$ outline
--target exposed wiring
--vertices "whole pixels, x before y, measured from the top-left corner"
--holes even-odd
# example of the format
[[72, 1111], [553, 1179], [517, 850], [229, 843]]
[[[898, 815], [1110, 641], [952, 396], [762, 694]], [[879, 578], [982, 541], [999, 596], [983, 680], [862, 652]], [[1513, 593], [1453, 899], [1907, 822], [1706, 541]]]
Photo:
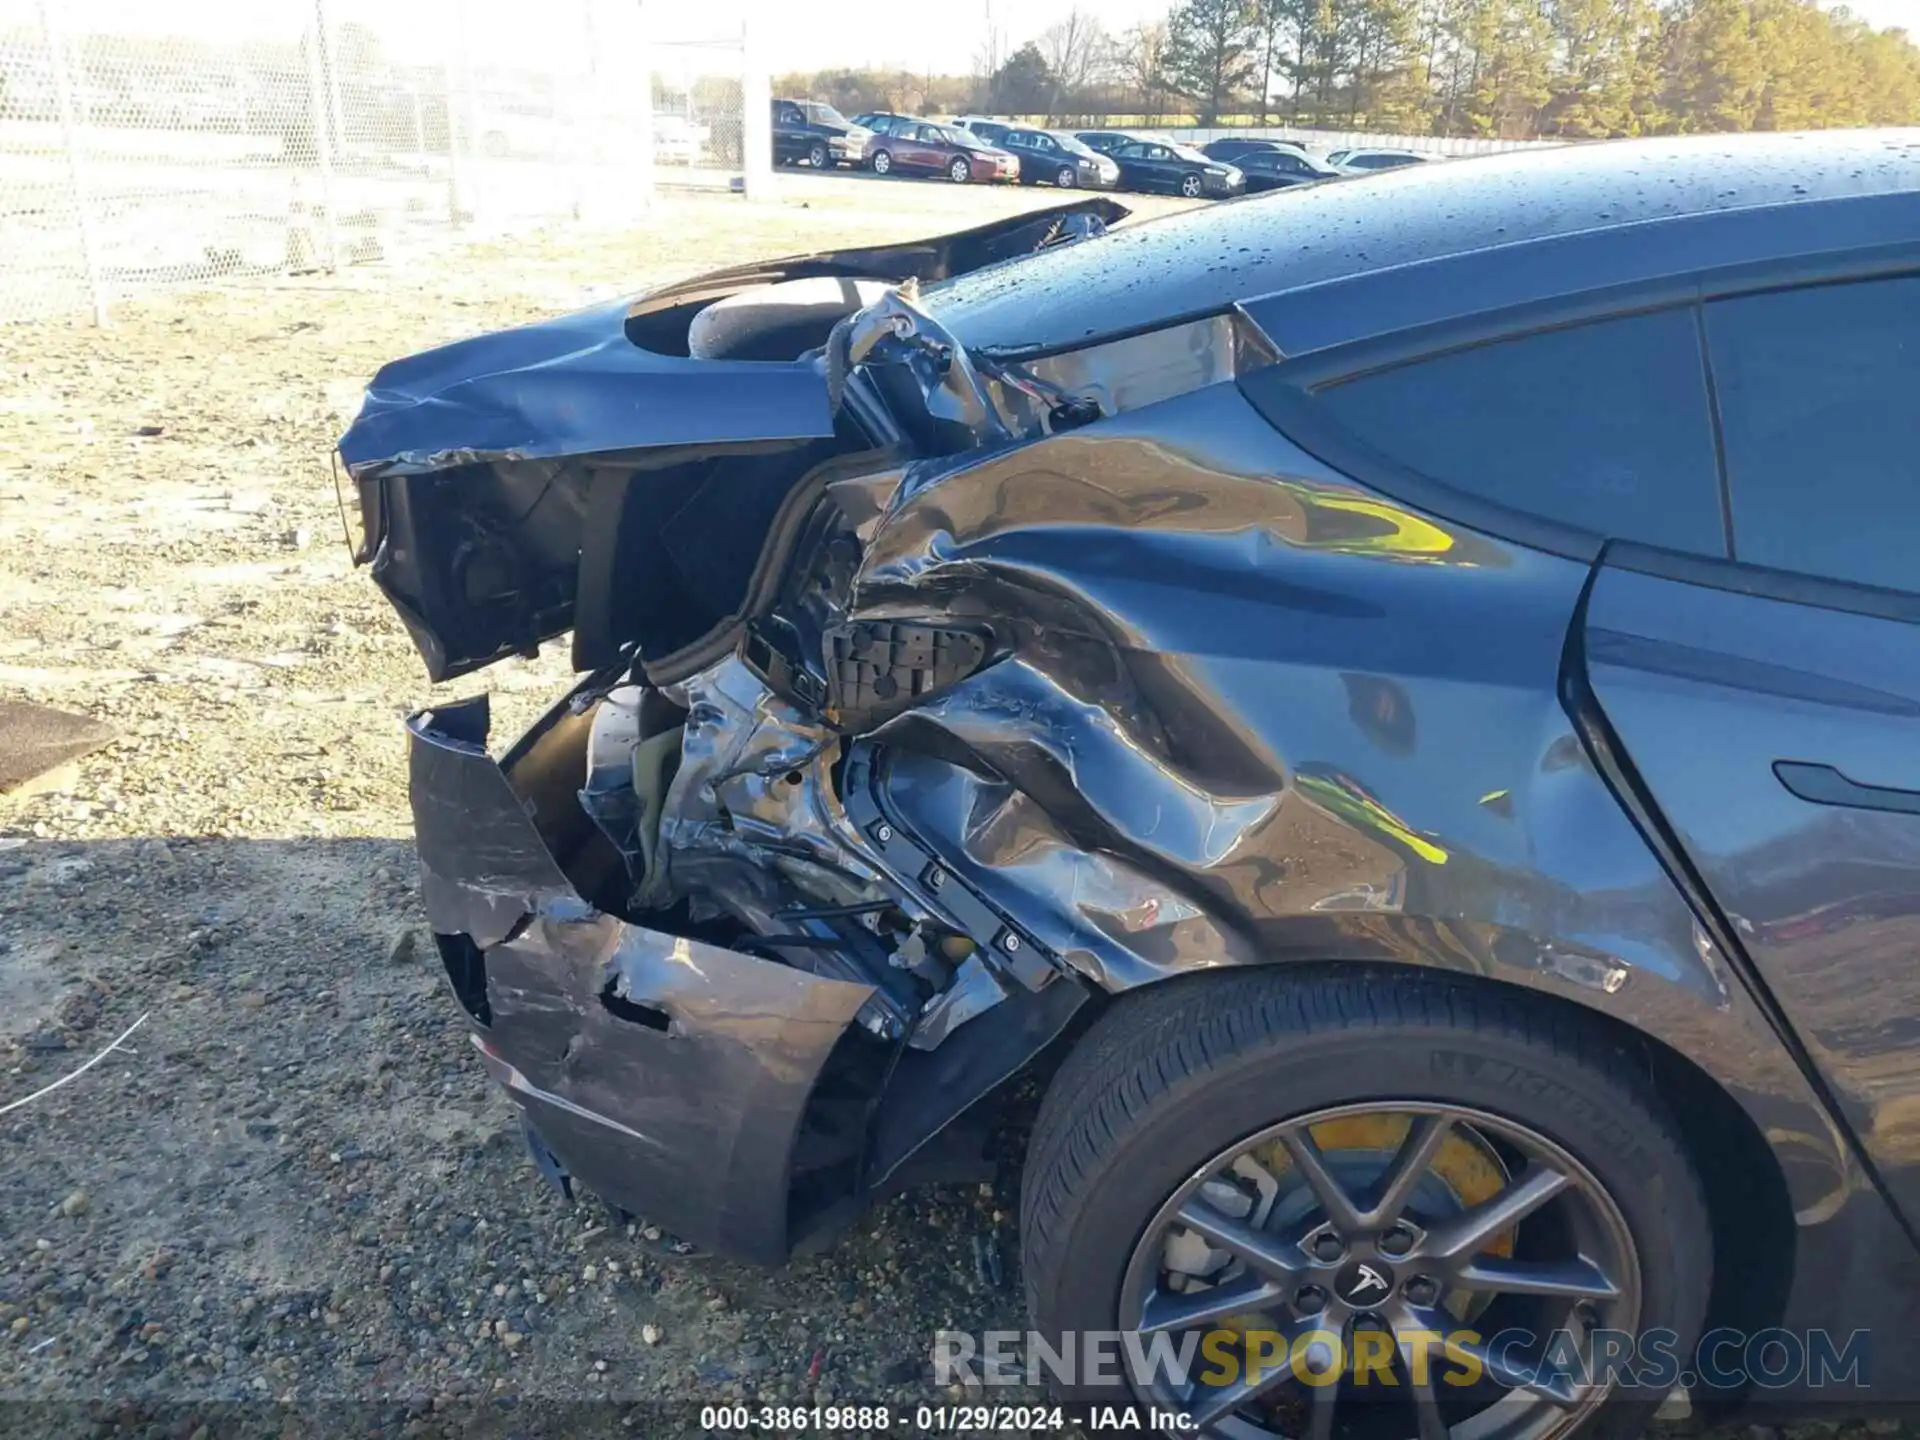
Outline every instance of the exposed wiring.
[[72, 1072], [26, 1096], [0, 1107], [0, 1116], [24, 1106], [60, 1088], [80, 1076], [122, 1045], [124, 1041], [143, 1025], [149, 1014], [143, 1014], [136, 1021], [103, 1049]]

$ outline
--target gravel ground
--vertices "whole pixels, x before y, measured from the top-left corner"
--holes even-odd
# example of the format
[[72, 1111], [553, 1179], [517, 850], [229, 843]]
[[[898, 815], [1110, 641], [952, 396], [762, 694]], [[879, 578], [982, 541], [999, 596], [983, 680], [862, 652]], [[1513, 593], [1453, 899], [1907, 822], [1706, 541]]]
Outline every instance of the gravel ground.
[[[379, 1433], [660, 1434], [691, 1428], [690, 1414], [661, 1402], [940, 1400], [924, 1373], [933, 1330], [1019, 1327], [1011, 1182], [891, 1202], [827, 1254], [776, 1272], [660, 1256], [647, 1236], [552, 1194], [524, 1159], [513, 1109], [485, 1081], [434, 964], [415, 896], [399, 717], [436, 695], [387, 605], [346, 560], [326, 457], [378, 363], [425, 346], [748, 258], [937, 232], [1052, 198], [1049, 193], [792, 176], [782, 205], [683, 197], [620, 236], [557, 233], [471, 247], [422, 264], [123, 302], [111, 330], [52, 324], [0, 327], [0, 697], [44, 700], [110, 721], [121, 737], [41, 795], [0, 799], [0, 1106], [64, 1074], [144, 1015], [129, 1044], [66, 1088], [0, 1118], [0, 1427], [6, 1433]], [[494, 691], [497, 735], [510, 737], [567, 683], [563, 652], [438, 691]], [[976, 1236], [1004, 1257], [1002, 1284], [981, 1275]]]
[[468, 248], [425, 264], [123, 302], [109, 331], [55, 324], [0, 328], [0, 698], [40, 699], [110, 721], [121, 737], [43, 795], [0, 800], [0, 1105], [64, 1074], [145, 1013], [149, 1020], [119, 1052], [68, 1087], [0, 1119], [0, 1400], [145, 1404], [186, 1437], [198, 1405], [226, 1424], [291, 1417], [247, 1402], [390, 1401], [421, 1414], [476, 1399], [620, 1400], [571, 1417], [568, 1428], [660, 1429], [660, 1399], [918, 1399], [933, 1328], [1017, 1325], [1016, 1285], [980, 1283], [973, 1237], [989, 1235], [1013, 1267], [1009, 1195], [944, 1191], [893, 1203], [827, 1256], [770, 1273], [709, 1260], [666, 1261], [592, 1205], [568, 1206], [525, 1162], [514, 1111], [484, 1079], [438, 973], [416, 901], [399, 718], [431, 697], [493, 689], [498, 736], [511, 737], [568, 683], [564, 649], [434, 691], [388, 606], [347, 561], [326, 457], [379, 362], [426, 346], [749, 258], [934, 233], [1049, 200], [1052, 194], [794, 176], [775, 207], [716, 197], [665, 200], [651, 221], [619, 236], [557, 233]]

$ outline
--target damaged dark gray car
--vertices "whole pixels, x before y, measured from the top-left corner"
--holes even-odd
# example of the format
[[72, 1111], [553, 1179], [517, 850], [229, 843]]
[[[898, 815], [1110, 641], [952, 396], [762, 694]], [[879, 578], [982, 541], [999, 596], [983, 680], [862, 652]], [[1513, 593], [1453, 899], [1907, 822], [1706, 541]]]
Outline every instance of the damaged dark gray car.
[[1920, 283], [1914, 150], [1881, 136], [1585, 147], [1399, 173], [1123, 226], [1121, 206], [1091, 199], [923, 243], [776, 260], [393, 363], [340, 446], [350, 538], [441, 680], [570, 634], [577, 687], [494, 759], [484, 698], [412, 718], [412, 791], [430, 924], [483, 1063], [522, 1108], [541, 1168], [714, 1250], [770, 1263], [829, 1239], [878, 1197], [918, 1180], [978, 1177], [997, 1104], [1026, 1076], [1047, 1087], [1023, 1175], [1022, 1273], [1039, 1330], [1167, 1335], [1190, 1362], [1126, 1375], [1122, 1390], [1231, 1435], [1375, 1433], [1384, 1399], [1422, 1439], [1515, 1440], [1637, 1424], [1676, 1385], [1734, 1396], [1755, 1380], [1736, 1365], [1597, 1364], [1620, 1335], [1660, 1334], [1685, 1358], [1703, 1333], [1914, 1323], [1920, 1069], [1885, 1065], [1876, 1001], [1813, 976], [1870, 962], [1853, 929], [1912, 925], [1920, 825], [1893, 760], [1920, 710], [1910, 606], [1818, 557], [1762, 560], [1741, 494], [1741, 337], [1774, 322], [1774, 296]]

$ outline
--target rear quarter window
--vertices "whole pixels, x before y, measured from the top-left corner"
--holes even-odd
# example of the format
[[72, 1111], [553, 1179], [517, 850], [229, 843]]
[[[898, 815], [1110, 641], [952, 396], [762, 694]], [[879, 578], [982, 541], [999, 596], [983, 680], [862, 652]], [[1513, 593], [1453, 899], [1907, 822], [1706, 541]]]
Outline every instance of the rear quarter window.
[[1736, 560], [1822, 577], [1908, 591], [1920, 591], [1920, 566], [1914, 553], [1920, 538], [1920, 277], [1910, 276], [1753, 295], [1713, 302], [1706, 308], [1707, 332], [1723, 432]]
[[1546, 331], [1435, 356], [1321, 388], [1314, 398], [1330, 417], [1377, 452], [1432, 480], [1511, 509], [1604, 536], [1715, 556], [1726, 553], [1717, 464], [1698, 325], [1692, 309], [1676, 309]]

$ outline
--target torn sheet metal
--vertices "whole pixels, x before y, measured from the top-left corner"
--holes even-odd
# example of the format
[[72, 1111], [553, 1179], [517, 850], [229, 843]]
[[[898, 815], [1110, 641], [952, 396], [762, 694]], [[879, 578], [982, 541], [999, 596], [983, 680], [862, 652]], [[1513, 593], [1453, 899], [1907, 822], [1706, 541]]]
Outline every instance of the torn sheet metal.
[[486, 754], [486, 702], [476, 701], [419, 715], [410, 722], [412, 794], [428, 915], [436, 934], [469, 936], [481, 952], [486, 1024], [475, 1023], [482, 1054], [564, 1166], [608, 1201], [640, 1213], [705, 1247], [771, 1262], [787, 1255], [789, 1176], [796, 1139], [818, 1074], [874, 989], [618, 920], [589, 906], [564, 874], [506, 773]]
[[683, 348], [691, 311], [658, 331], [647, 317], [699, 306], [751, 286], [819, 276], [938, 281], [1096, 234], [1128, 213], [1124, 205], [1090, 198], [924, 241], [832, 251], [738, 267], [536, 324], [466, 339], [390, 363], [376, 374], [358, 416], [338, 447], [355, 479], [432, 472], [468, 465], [692, 444], [715, 444], [828, 436], [832, 426], [822, 372], [811, 363], [692, 359]]
[[704, 1248], [773, 1264], [788, 1254], [788, 1184], [796, 1137], [817, 1077], [872, 990], [598, 915], [537, 915], [522, 934], [488, 952], [488, 985], [495, 1020], [478, 1042], [484, 1056], [567, 1170], [604, 1200], [647, 1217]]
[[710, 444], [826, 436], [833, 433], [823, 380], [810, 364], [707, 360], [654, 353], [631, 342], [625, 328], [630, 302], [622, 301], [531, 325], [463, 340], [385, 365], [372, 380], [360, 413], [338, 444], [355, 480], [447, 470], [461, 466], [690, 444]]

